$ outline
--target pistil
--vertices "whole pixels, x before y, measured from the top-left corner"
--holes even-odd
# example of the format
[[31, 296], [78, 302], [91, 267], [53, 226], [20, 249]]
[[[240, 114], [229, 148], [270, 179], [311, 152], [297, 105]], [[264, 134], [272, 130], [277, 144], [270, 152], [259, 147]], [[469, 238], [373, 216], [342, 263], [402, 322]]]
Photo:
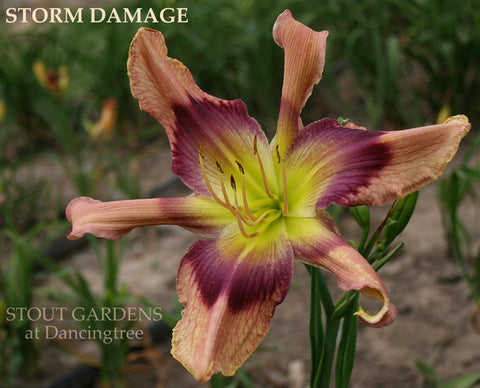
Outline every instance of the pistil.
[[[225, 171], [220, 162], [216, 159], [212, 160], [215, 164], [219, 179], [218, 181], [222, 195], [217, 195], [207, 174], [204, 162], [205, 156], [203, 155], [200, 143], [196, 141], [199, 151], [199, 161], [202, 175], [208, 190], [214, 200], [223, 207], [229, 210], [232, 215], [236, 218], [240, 233], [246, 238], [253, 238], [264, 232], [272, 222], [276, 221], [279, 217], [287, 215], [288, 211], [287, 185], [284, 161], [281, 159], [278, 147], [276, 147], [277, 161], [280, 166], [283, 192], [283, 201], [281, 201], [278, 195], [272, 193], [269, 186], [263, 162], [257, 147], [257, 138], [255, 135], [253, 146], [254, 155], [257, 159], [261, 174], [266, 196], [262, 199], [258, 199], [249, 203], [247, 195], [247, 191], [245, 177], [246, 172], [243, 166], [239, 161], [235, 160], [240, 173], [240, 186], [238, 185], [233, 172], [229, 177], [229, 183], [232, 190], [234, 198], [227, 192]], [[239, 203], [238, 192], [241, 187], [241, 198]], [[247, 227], [251, 228], [255, 227], [252, 234]]]

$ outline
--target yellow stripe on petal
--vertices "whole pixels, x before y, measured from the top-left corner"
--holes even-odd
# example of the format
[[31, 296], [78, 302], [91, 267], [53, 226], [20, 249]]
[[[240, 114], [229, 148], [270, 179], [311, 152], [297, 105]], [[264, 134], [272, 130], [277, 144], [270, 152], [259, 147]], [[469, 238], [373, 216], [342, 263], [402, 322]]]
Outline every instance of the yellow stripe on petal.
[[284, 78], [280, 111], [277, 130], [276, 143], [280, 148], [279, 152], [283, 156], [286, 150], [297, 134], [303, 127], [299, 116], [307, 99], [311, 95], [313, 88], [321, 79], [325, 61], [326, 39], [328, 35], [328, 31], [317, 32], [295, 20], [290, 11], [286, 9], [277, 19], [273, 29], [273, 35], [276, 43], [285, 50]]
[[237, 228], [232, 224], [216, 240], [198, 240], [182, 260], [177, 279], [177, 289], [180, 303], [185, 306], [180, 320], [174, 330], [172, 342], [172, 353], [200, 382], [208, 381], [213, 374], [221, 372], [225, 375], [232, 375], [251, 354], [265, 337], [276, 305], [282, 301], [288, 291], [293, 270], [293, 253], [285, 234], [284, 227], [277, 225], [278, 229], [273, 228], [271, 233], [264, 233], [261, 238], [247, 239], [240, 235]]
[[[212, 195], [205, 182], [205, 175], [216, 192], [220, 191], [220, 180], [225, 180], [218, 171], [219, 164], [228, 179], [232, 173], [240, 181], [237, 161], [241, 163], [245, 171], [245, 182], [247, 189], [255, 194], [263, 193], [263, 187], [259, 183], [260, 171], [253, 147], [255, 140], [258, 144], [257, 149], [263, 160], [270, 186], [276, 184], [267, 138], [257, 122], [249, 116], [245, 104], [240, 100], [225, 100], [212, 96], [199, 88], [187, 67], [178, 60], [168, 57], [165, 40], [161, 32], [146, 28], [140, 28], [130, 46], [128, 65], [128, 72], [133, 96], [139, 100], [140, 108], [148, 112], [160, 122], [165, 129], [169, 139], [172, 151], [172, 171], [182, 179], [186, 185], [196, 192], [208, 196]], [[199, 153], [204, 159], [202, 168], [199, 163]]]
[[212, 200], [201, 196], [189, 196], [181, 198], [159, 198], [130, 200], [103, 202], [86, 197], [80, 197], [71, 201], [66, 209], [66, 216], [72, 224], [72, 231], [68, 237], [73, 240], [79, 238], [89, 232], [97, 237], [112, 239], [118, 239], [129, 233], [133, 228], [151, 225], [177, 225], [203, 235], [214, 235], [236, 219], [225, 209]]
[[441, 124], [396, 131], [368, 131], [356, 128], [342, 127], [334, 120], [326, 119], [310, 124], [297, 137], [289, 149], [285, 159], [289, 190], [289, 199], [290, 215], [303, 216], [311, 216], [317, 207], [323, 209], [332, 204], [344, 206], [371, 205], [380, 206], [391, 200], [399, 199], [433, 181], [441, 174], [458, 149], [460, 141], [468, 132], [471, 126], [466, 116], [461, 115], [450, 118]]

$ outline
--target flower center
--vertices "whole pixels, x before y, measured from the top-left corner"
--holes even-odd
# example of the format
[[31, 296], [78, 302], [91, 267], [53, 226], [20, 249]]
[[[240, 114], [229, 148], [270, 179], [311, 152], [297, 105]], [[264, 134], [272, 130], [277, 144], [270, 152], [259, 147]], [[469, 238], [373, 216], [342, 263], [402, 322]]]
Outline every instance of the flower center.
[[[214, 189], [214, 186], [208, 177], [205, 168], [204, 162], [205, 156], [203, 155], [200, 143], [196, 140], [199, 150], [199, 161], [203, 178], [210, 193], [213, 199], [224, 208], [228, 209], [236, 219], [241, 233], [245, 238], [253, 238], [259, 235], [267, 229], [271, 223], [282, 217], [286, 217], [288, 213], [288, 204], [287, 185], [284, 162], [281, 157], [277, 146], [275, 150], [280, 173], [281, 185], [283, 195], [274, 194], [269, 186], [265, 170], [265, 166], [257, 148], [257, 138], [255, 135], [253, 143], [253, 154], [256, 160], [260, 174], [256, 179], [261, 180], [260, 185], [264, 190], [264, 194], [261, 198], [248, 201], [247, 188], [245, 181], [245, 176], [246, 172], [242, 164], [237, 159], [235, 162], [238, 168], [240, 175], [240, 183], [236, 180], [232, 172], [228, 177], [219, 161], [215, 158], [215, 164], [219, 179], [217, 183], [217, 193]], [[226, 190], [229, 185], [232, 190]]]

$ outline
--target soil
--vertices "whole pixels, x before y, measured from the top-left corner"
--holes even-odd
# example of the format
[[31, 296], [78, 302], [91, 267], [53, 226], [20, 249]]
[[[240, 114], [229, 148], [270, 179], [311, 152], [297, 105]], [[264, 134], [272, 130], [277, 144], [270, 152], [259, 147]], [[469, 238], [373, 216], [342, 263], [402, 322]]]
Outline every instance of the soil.
[[[419, 387], [423, 381], [414, 364], [415, 360], [422, 359], [431, 363], [443, 380], [480, 370], [480, 335], [473, 330], [470, 319], [474, 311], [474, 304], [445, 241], [440, 212], [436, 200], [436, 185], [432, 184], [421, 190], [416, 211], [409, 225], [399, 238], [406, 243], [399, 255], [379, 272], [399, 313], [393, 325], [380, 329], [375, 329], [359, 325], [357, 356], [351, 384], [351, 388], [376, 387]], [[306, 387], [308, 383], [310, 351], [308, 333], [309, 307], [309, 277], [303, 265], [297, 262], [291, 288], [284, 302], [277, 307], [268, 335], [257, 351], [247, 360], [242, 369], [248, 373], [255, 387]], [[130, 235], [121, 268], [119, 281], [134, 294], [148, 297], [165, 311], [174, 309], [176, 274], [180, 260], [197, 237], [179, 227], [159, 226], [134, 230]], [[132, 387], [201, 387], [178, 363], [169, 356], [169, 345], [156, 347], [153, 366], [145, 373], [128, 373], [127, 380]], [[39, 387], [53, 381], [78, 365], [78, 360], [47, 340], [41, 347], [39, 379], [34, 383], [18, 382], [18, 386]], [[146, 193], [171, 179], [169, 150], [149, 154], [141, 158], [142, 187]], [[92, 249], [83, 249], [70, 257], [64, 264], [80, 270], [96, 291], [100, 291], [102, 281], [97, 261]], [[471, 203], [462, 210], [464, 219], [472, 231], [479, 231], [479, 218]], [[345, 216], [339, 225], [344, 239], [358, 239], [354, 220]], [[71, 345], [94, 358], [98, 356], [95, 347], [87, 342], [71, 341]], [[53, 172], [50, 159], [42, 159], [35, 162], [37, 176]], [[373, 209], [373, 225], [378, 225], [388, 210], [388, 206]], [[327, 273], [327, 279], [334, 294], [339, 295], [334, 278]], [[60, 285], [55, 281], [40, 285], [44, 289], [54, 289]], [[46, 305], [46, 301], [39, 295], [36, 306]], [[71, 199], [66, 189], [65, 204]]]

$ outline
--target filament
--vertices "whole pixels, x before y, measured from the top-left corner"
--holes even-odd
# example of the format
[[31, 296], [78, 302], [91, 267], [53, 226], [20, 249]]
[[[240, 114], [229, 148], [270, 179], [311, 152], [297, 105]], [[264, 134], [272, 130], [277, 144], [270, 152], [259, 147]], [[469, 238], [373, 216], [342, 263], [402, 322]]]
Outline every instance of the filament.
[[285, 217], [288, 213], [288, 197], [287, 184], [285, 166], [285, 162], [283, 161], [282, 160], [281, 165], [282, 180], [283, 190], [283, 206], [282, 215]]
[[252, 238], [256, 237], [259, 233], [258, 229], [255, 233], [254, 233], [250, 235], [246, 232], [240, 218], [237, 217], [237, 221], [239, 228], [240, 231], [242, 235], [246, 238]]
[[245, 183], [245, 179], [244, 177], [245, 171], [241, 163], [236, 160], [235, 162], [237, 163], [239, 170], [241, 174], [241, 180], [242, 194], [243, 206], [247, 214], [250, 218], [250, 219], [254, 221], [257, 219], [256, 218], [251, 211], [249, 206], [248, 205]]
[[216, 202], [217, 202], [222, 206], [228, 209], [229, 207], [226, 203], [221, 200], [215, 193], [208, 179], [204, 166], [203, 159], [204, 157], [201, 151], [200, 144], [198, 144], [199, 148], [199, 159], [202, 175], [206, 184], [208, 190]]
[[261, 172], [264, 185], [267, 194], [270, 198], [275, 199], [279, 199], [274, 195], [272, 194], [269, 188], [268, 183], [265, 172], [262, 160], [259, 153], [258, 154], [257, 143], [257, 137], [255, 134], [254, 141], [254, 155], [257, 155], [257, 157]]
[[[229, 165], [225, 171], [217, 158], [212, 161], [212, 166], [214, 160], [218, 175], [219, 181], [213, 182], [208, 177], [204, 162], [205, 157], [199, 142], [194, 140], [198, 146], [198, 154], [201, 172], [207, 188], [212, 197], [218, 204], [227, 209], [235, 218], [237, 222], [239, 230], [243, 237], [251, 239], [262, 233], [275, 221], [280, 217], [288, 215], [288, 201], [287, 184], [285, 162], [281, 157], [278, 144], [275, 149], [277, 161], [280, 166], [281, 184], [283, 191], [283, 203], [280, 199], [281, 193], [277, 195], [272, 193], [270, 189], [264, 164], [257, 147], [257, 136], [255, 135], [253, 143], [253, 153], [257, 160], [260, 170], [265, 191], [261, 190], [261, 185], [258, 179], [254, 176], [246, 175], [244, 167], [239, 161], [235, 160], [240, 173], [240, 182], [236, 180], [233, 173], [231, 173]], [[255, 189], [259, 189], [263, 194], [261, 199], [250, 198], [251, 202], [249, 203], [247, 194], [246, 179], [252, 179], [251, 185], [255, 184]], [[278, 179], [279, 172], [276, 166], [274, 170], [276, 179]], [[228, 182], [233, 192], [233, 198], [231, 198], [232, 192], [227, 187]], [[212, 183], [215, 183], [218, 195], [214, 190]], [[210, 175], [216, 171], [209, 170]], [[218, 189], [218, 184], [221, 189], [221, 195]], [[241, 189], [241, 195], [236, 191]], [[226, 173], [230, 173], [228, 179]]]

